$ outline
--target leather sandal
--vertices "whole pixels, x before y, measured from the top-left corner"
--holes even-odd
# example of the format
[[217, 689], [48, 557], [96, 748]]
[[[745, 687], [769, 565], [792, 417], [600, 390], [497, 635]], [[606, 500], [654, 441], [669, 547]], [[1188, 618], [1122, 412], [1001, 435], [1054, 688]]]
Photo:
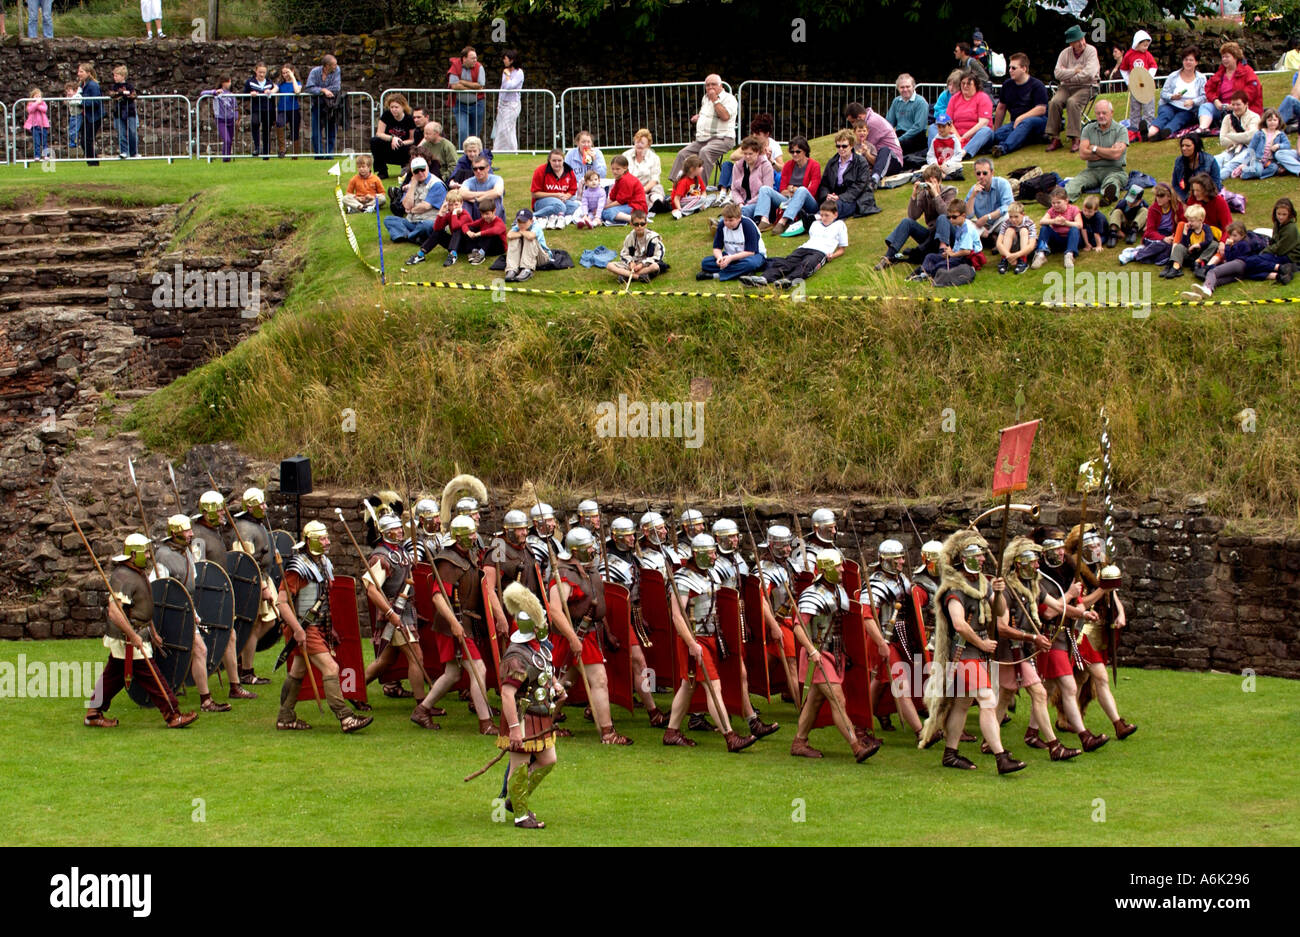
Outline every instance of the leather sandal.
[[601, 739], [602, 744], [610, 745], [629, 746], [633, 744], [633, 740], [618, 733], [612, 725], [603, 729]]
[[232, 710], [232, 706], [228, 703], [219, 702], [210, 697], [201, 703], [200, 709], [204, 712], [227, 712]]
[[972, 761], [959, 754], [957, 749], [950, 748], [946, 748], [942, 760], [942, 766], [967, 770], [974, 770], [978, 768]]
[[1125, 739], [1137, 731], [1138, 726], [1128, 723], [1122, 718], [1114, 723], [1115, 731], [1117, 739], [1121, 740]]
[[690, 713], [687, 722], [687, 729], [690, 731], [713, 731], [715, 727], [706, 715], [702, 713]]
[[891, 716], [885, 715], [876, 717], [882, 731], [895, 731]]
[[1010, 752], [1005, 750], [996, 755], [997, 769], [999, 774], [1006, 774], [1015, 772], [1023, 769], [1027, 766], [1025, 762], [1014, 759]]
[[289, 722], [277, 721], [276, 726], [277, 730], [304, 730], [311, 729], [312, 726], [300, 718], [296, 718]]
[[665, 732], [663, 738], [663, 745], [668, 746], [696, 747], [697, 743], [693, 740], [687, 737], [678, 729], [668, 728]]
[[969, 732], [963, 729], [959, 739], [960, 742], [973, 742], [977, 740], [975, 736]]
[[758, 713], [756, 712], [752, 718], [747, 721], [752, 735], [758, 738], [762, 738], [772, 734], [779, 730], [780, 726], [779, 723], [764, 723]]
[[752, 734], [742, 738], [734, 730], [723, 733], [726, 741], [726, 746], [729, 753], [737, 753], [751, 746], [757, 741], [757, 737]]
[[492, 719], [483, 719], [479, 718], [479, 734], [486, 736], [495, 736], [499, 735], [499, 729]]
[[348, 733], [354, 732], [364, 728], [373, 722], [373, 717], [365, 716], [349, 715], [340, 720], [340, 725], [343, 732]]
[[823, 758], [823, 752], [811, 747], [807, 739], [795, 736], [792, 742], [790, 753], [792, 756], [796, 756], [812, 758]]
[[429, 730], [438, 730], [441, 728], [439, 724], [433, 721], [431, 712], [421, 704], [417, 704], [409, 718], [411, 722], [424, 729]]
[[249, 700], [258, 698], [258, 694], [246, 689], [240, 684], [235, 684], [230, 687], [229, 694], [229, 699], [244, 699]]
[[670, 717], [660, 709], [656, 709], [648, 714], [649, 718], [649, 725], [653, 728], [666, 728]]
[[1104, 734], [1094, 734], [1085, 728], [1079, 735], [1080, 740], [1083, 752], [1092, 752], [1106, 744], [1110, 739]]
[[349, 703], [356, 712], [369, 712], [373, 711], [373, 707], [365, 701], [357, 700], [350, 700]]
[[514, 821], [514, 827], [522, 829], [545, 829], [545, 823], [537, 819], [531, 811], [521, 817], [517, 817]]
[[[928, 742], [926, 742], [921, 746], [923, 750], [931, 748], [942, 739], [943, 735], [942, 731], [938, 731]], [[918, 745], [920, 745], [922, 733], [918, 731], [914, 734], [916, 734]]]
[[554, 730], [556, 737], [565, 738], [569, 738], [573, 737], [573, 731], [563, 727], [559, 727]]
[[991, 748], [986, 740], [982, 740], [979, 749], [981, 754], [989, 755], [993, 753]]
[[173, 729], [186, 727], [196, 721], [199, 715], [197, 712], [176, 712], [166, 719], [166, 726]]
[[1040, 737], [1038, 728], [1027, 728], [1024, 737], [1025, 743], [1032, 748], [1045, 750], [1050, 749], [1050, 743], [1043, 741]]
[[386, 697], [402, 699], [405, 698], [413, 698], [413, 692], [405, 687], [398, 682], [387, 683], [382, 685], [382, 692]]
[[96, 711], [93, 713], [87, 713], [83, 719], [83, 725], [90, 727], [109, 728], [113, 728], [119, 726], [119, 720], [105, 716], [100, 712]]
[[267, 678], [258, 676], [253, 670], [239, 671], [240, 684], [257, 685], [268, 685], [271, 681]]
[[1052, 761], [1059, 761], [1068, 760], [1081, 754], [1081, 749], [1067, 748], [1058, 739], [1047, 745], [1050, 755]]

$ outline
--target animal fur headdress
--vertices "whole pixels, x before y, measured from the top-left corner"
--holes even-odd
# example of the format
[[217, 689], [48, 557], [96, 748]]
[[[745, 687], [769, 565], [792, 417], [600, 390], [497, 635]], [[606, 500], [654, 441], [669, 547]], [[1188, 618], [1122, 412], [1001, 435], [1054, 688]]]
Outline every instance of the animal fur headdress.
[[461, 497], [467, 496], [474, 497], [481, 505], [487, 502], [488, 495], [484, 483], [476, 477], [468, 474], [458, 474], [446, 484], [443, 490], [441, 501], [441, 522], [443, 531], [449, 531], [455, 504]]
[[[1033, 617], [1035, 625], [1041, 630], [1041, 622], [1038, 618], [1037, 608], [1038, 600], [1036, 579], [1027, 583], [1016, 573], [1014, 561], [1016, 556], [1026, 551], [1041, 553], [1041, 547], [1028, 537], [1018, 536], [1011, 540], [1004, 551], [1002, 567], [1006, 572], [1006, 581], [1008, 588], [1013, 589], [1021, 599], [1026, 610]], [[1013, 600], [1011, 606], [1016, 607]]]

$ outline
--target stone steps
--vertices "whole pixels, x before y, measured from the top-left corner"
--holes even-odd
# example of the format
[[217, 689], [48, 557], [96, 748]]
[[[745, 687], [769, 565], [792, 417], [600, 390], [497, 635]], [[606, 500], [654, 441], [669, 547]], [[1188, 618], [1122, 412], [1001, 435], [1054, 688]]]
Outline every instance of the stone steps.
[[135, 259], [145, 246], [140, 237], [133, 235], [105, 235], [97, 233], [67, 232], [60, 234], [39, 234], [23, 236], [0, 236], [0, 264], [38, 264], [44, 262], [64, 263], [85, 258], [112, 258]]
[[106, 284], [98, 287], [64, 287], [40, 290], [33, 292], [0, 292], [0, 311], [7, 312], [35, 307], [89, 307], [93, 309], [104, 309], [107, 304], [107, 291]]
[[16, 213], [0, 218], [0, 236], [26, 236], [42, 234], [131, 231], [141, 227], [153, 227], [174, 215], [176, 208], [167, 206], [159, 207], [134, 208], [101, 206], [42, 209]]

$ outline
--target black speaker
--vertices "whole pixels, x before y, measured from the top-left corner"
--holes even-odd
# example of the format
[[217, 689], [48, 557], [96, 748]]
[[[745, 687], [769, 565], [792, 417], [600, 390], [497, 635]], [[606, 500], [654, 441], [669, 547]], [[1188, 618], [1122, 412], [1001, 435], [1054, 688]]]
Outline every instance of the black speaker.
[[295, 456], [283, 460], [280, 464], [280, 489], [283, 494], [300, 496], [309, 494], [313, 491], [310, 458], [303, 456]]

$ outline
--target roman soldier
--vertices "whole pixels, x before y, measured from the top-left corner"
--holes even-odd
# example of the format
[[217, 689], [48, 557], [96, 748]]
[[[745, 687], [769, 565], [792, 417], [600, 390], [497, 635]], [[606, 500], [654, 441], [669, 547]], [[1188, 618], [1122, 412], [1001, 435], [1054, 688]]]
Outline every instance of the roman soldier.
[[959, 754], [958, 749], [969, 707], [977, 703], [982, 733], [996, 759], [999, 775], [1020, 770], [1026, 766], [1003, 749], [988, 662], [997, 646], [995, 634], [1010, 622], [1001, 578], [988, 579], [982, 569], [987, 542], [974, 530], [961, 529], [949, 536], [941, 550], [940, 587], [934, 600], [936, 647], [933, 662], [935, 676], [927, 683], [926, 698], [930, 714], [923, 727], [917, 747], [929, 747], [941, 730], [945, 744], [943, 766], [971, 770], [978, 766]]
[[705, 523], [702, 513], [697, 510], [688, 508], [681, 513], [680, 520], [680, 534], [675, 545], [678, 555], [684, 558], [692, 554], [692, 543], [694, 537], [705, 532]]
[[255, 675], [254, 664], [257, 642], [276, 625], [276, 595], [272, 570], [275, 564], [275, 549], [267, 516], [265, 495], [260, 488], [250, 487], [243, 494], [241, 500], [244, 510], [233, 516], [235, 534], [228, 547], [233, 550], [242, 550], [245, 543], [250, 549], [261, 573], [262, 587], [262, 600], [257, 620], [243, 648], [238, 649], [240, 682], [249, 685], [270, 684], [270, 679]]
[[401, 654], [407, 658], [409, 678], [415, 695], [422, 697], [425, 689], [421, 651], [417, 634], [418, 624], [414, 598], [414, 583], [412, 573], [416, 558], [403, 542], [404, 527], [400, 519], [391, 513], [378, 518], [377, 528], [381, 539], [367, 559], [368, 569], [362, 580], [366, 595], [376, 613], [375, 627], [378, 637], [378, 653], [364, 671], [367, 685], [382, 675]]
[[447, 545], [447, 541], [441, 532], [442, 526], [437, 503], [429, 498], [421, 498], [414, 504], [417, 523], [415, 539], [407, 538], [403, 545], [406, 550], [413, 552], [416, 562], [431, 563], [433, 557]]
[[911, 578], [914, 585], [919, 585], [924, 589], [928, 597], [927, 602], [923, 604], [922, 611], [927, 631], [932, 640], [934, 631], [930, 603], [938, 590], [939, 582], [939, 566], [942, 543], [932, 539], [921, 546], [922, 564], [914, 570]]
[[674, 571], [681, 563], [682, 557], [668, 542], [668, 532], [664, 519], [658, 512], [648, 511], [640, 517], [641, 538], [638, 556], [643, 568], [653, 569], [661, 573], [666, 580], [670, 579]]
[[791, 684], [797, 665], [796, 642], [793, 629], [796, 600], [795, 588], [796, 572], [791, 563], [793, 540], [790, 530], [782, 525], [771, 525], [766, 532], [766, 541], [758, 546], [759, 552], [767, 555], [756, 561], [761, 573], [761, 587], [767, 592], [768, 600], [764, 607], [765, 624], [768, 635], [767, 652], [769, 656], [778, 660], [788, 675], [786, 692], [781, 697], [787, 702], [794, 702], [798, 688]]
[[601, 640], [605, 625], [604, 584], [596, 564], [596, 541], [589, 529], [579, 526], [571, 529], [565, 537], [565, 552], [557, 555], [556, 567], [549, 582], [549, 595], [552, 609], [567, 608], [567, 615], [552, 615], [564, 639], [555, 645], [553, 660], [556, 670], [562, 673], [571, 661], [585, 670], [590, 696], [589, 704], [603, 744], [631, 745], [633, 741], [615, 730], [610, 709], [607, 674]]
[[[154, 550], [156, 562], [172, 577], [179, 580], [189, 593], [193, 593], [196, 574], [196, 563], [201, 557], [201, 547], [194, 542], [194, 536], [190, 517], [182, 513], [170, 516], [167, 520], [168, 539]], [[226, 712], [232, 709], [231, 704], [212, 700], [207, 670], [207, 647], [204, 641], [199, 616], [195, 612], [195, 625], [191, 656], [191, 676], [200, 695], [201, 710], [205, 712]]]
[[295, 709], [302, 683], [308, 676], [308, 657], [321, 674], [321, 690], [329, 707], [345, 733], [358, 731], [371, 723], [374, 717], [357, 715], [342, 695], [338, 665], [330, 651], [333, 628], [330, 614], [329, 589], [334, 577], [332, 564], [327, 556], [330, 542], [326, 526], [319, 521], [309, 521], [303, 528], [301, 541], [294, 546], [295, 551], [284, 572], [278, 595], [278, 609], [286, 642], [295, 642], [299, 651], [289, 668], [282, 688], [280, 706], [276, 721], [277, 730], [306, 730], [312, 726], [297, 717]]
[[[887, 689], [893, 693], [896, 707], [903, 721], [920, 737], [922, 721], [915, 708], [912, 675], [921, 671], [916, 662], [923, 659], [920, 634], [915, 617], [912, 584], [905, 572], [906, 556], [902, 542], [888, 538], [878, 547], [878, 564], [859, 594], [862, 607], [871, 609], [872, 615], [866, 621], [867, 633], [876, 644], [881, 661], [871, 683], [871, 704], [873, 712], [879, 712], [879, 704]], [[887, 716], [881, 718], [882, 728], [892, 729]]]
[[433, 602], [436, 616], [433, 624], [440, 658], [445, 669], [412, 713], [411, 720], [425, 728], [438, 728], [431, 718], [434, 705], [459, 682], [465, 665], [473, 668], [478, 674], [470, 683], [471, 702], [479, 721], [480, 735], [497, 735], [490, 705], [479, 688], [487, 673], [477, 642], [466, 637], [477, 629], [496, 631], [496, 593], [488, 592], [492, 608], [485, 608], [482, 584], [482, 555], [476, 548], [476, 524], [469, 516], [461, 515], [452, 520], [448, 529], [453, 542], [436, 556], [434, 562], [436, 574]]
[[[118, 725], [118, 720], [106, 715], [113, 699], [132, 677], [140, 682], [163, 717], [168, 728], [182, 728], [194, 722], [199, 714], [192, 712], [180, 712], [178, 702], [170, 687], [157, 679], [147, 660], [154, 657], [153, 645], [162, 643], [153, 628], [153, 602], [150, 574], [150, 539], [142, 533], [131, 533], [124, 542], [124, 553], [113, 558], [116, 565], [109, 578], [109, 594], [103, 644], [109, 651], [109, 659], [96, 684], [90, 706], [83, 717], [83, 725], [109, 729]], [[134, 631], [134, 638], [127, 635]]]
[[540, 602], [534, 594], [520, 583], [513, 582], [505, 587], [504, 600], [516, 626], [508, 646], [501, 656], [499, 676], [502, 710], [497, 746], [509, 751], [507, 810], [515, 814], [515, 828], [540, 829], [546, 827], [529, 808], [529, 798], [558, 762], [553, 718], [564, 693], [555, 677], [547, 640], [549, 627]]
[[[483, 573], [490, 590], [501, 596], [505, 587], [514, 582], [523, 583], [540, 601], [545, 597], [541, 583], [539, 566], [527, 543], [528, 519], [522, 510], [510, 510], [503, 517], [502, 530], [491, 542], [483, 561]], [[498, 631], [503, 633], [509, 630], [503, 614], [503, 620], [498, 622]]]
[[[1050, 650], [1052, 642], [1046, 635], [1039, 610], [1051, 607], [1059, 615], [1063, 605], [1043, 585], [1038, 562], [1041, 548], [1026, 537], [1015, 537], [1004, 551], [1003, 568], [1013, 568], [1014, 574], [1006, 583], [1021, 601], [1011, 601], [1009, 625], [999, 633], [997, 656], [1000, 689], [997, 715], [1000, 721], [1021, 686], [1030, 694], [1032, 717], [1024, 739], [1030, 747], [1049, 750], [1052, 761], [1067, 760], [1081, 754], [1079, 749], [1067, 748], [1057, 739], [1051, 726], [1047, 705], [1047, 698], [1034, 657]], [[982, 744], [981, 751], [987, 753], [986, 746]]]
[[[720, 726], [729, 752], [739, 752], [757, 742], [757, 735], [750, 734], [742, 738], [732, 729], [729, 716], [722, 700], [722, 687], [717, 662], [728, 650], [720, 637], [716, 600], [718, 584], [711, 572], [717, 553], [714, 537], [701, 532], [690, 541], [691, 555], [674, 575], [673, 583], [674, 599], [671, 605], [674, 625], [681, 640], [677, 647], [678, 667], [682, 680], [673, 699], [669, 721], [663, 739], [663, 745], [694, 747], [696, 743], [683, 735], [680, 728], [692, 696], [696, 674], [711, 685], [712, 691], [705, 694], [710, 710]], [[739, 647], [730, 652], [741, 653]]]
[[801, 569], [814, 564], [818, 555], [825, 550], [836, 549], [835, 542], [837, 531], [837, 526], [834, 514], [830, 509], [820, 508], [813, 511], [811, 518], [813, 529], [812, 535], [804, 540], [797, 562]]
[[548, 504], [541, 502], [533, 506], [529, 512], [533, 527], [527, 538], [527, 544], [545, 580], [549, 581], [552, 575], [550, 567], [552, 554], [558, 557], [564, 550], [562, 543], [556, 535], [557, 524], [553, 508]]
[[[577, 525], [584, 527], [598, 537], [601, 531], [601, 514], [598, 504], [595, 500], [585, 499], [577, 505]], [[600, 549], [599, 538], [596, 543]]]
[[[199, 499], [199, 513], [195, 518], [193, 529], [195, 542], [202, 544], [200, 559], [213, 562], [225, 569], [227, 549], [222, 531], [225, 521], [225, 499], [218, 491], [208, 490]], [[229, 699], [257, 699], [257, 694], [241, 686], [238, 662], [238, 649], [234, 640], [229, 640], [226, 644], [222, 662], [230, 685]]]
[[604, 555], [608, 565], [602, 564], [602, 570], [608, 568], [609, 581], [623, 586], [629, 590], [632, 619], [632, 627], [630, 632], [629, 653], [635, 690], [647, 712], [651, 728], [664, 728], [668, 723], [668, 714], [659, 709], [653, 696], [643, 642], [647, 638], [641, 616], [640, 596], [641, 572], [640, 549], [636, 541], [636, 527], [630, 518], [619, 516], [611, 522], [609, 539], [605, 545]]
[[[732, 519], [722, 518], [714, 523], [712, 530], [717, 549], [715, 561], [710, 569], [710, 574], [718, 586], [741, 592], [741, 577], [750, 574], [749, 566], [739, 552], [740, 535], [738, 527]], [[742, 647], [732, 651], [740, 655], [742, 714], [749, 724], [750, 732], [758, 739], [774, 733], [780, 728], [779, 723], [763, 723], [758, 711], [752, 706]], [[743, 603], [740, 610], [742, 621], [742, 636], [745, 630]]]
[[790, 755], [817, 758], [823, 754], [809, 745], [808, 736], [825, 697], [831, 700], [834, 723], [850, 746], [855, 760], [861, 764], [879, 749], [881, 742], [868, 733], [860, 738], [846, 715], [843, 676], [847, 660], [843, 644], [844, 626], [850, 610], [850, 599], [842, 584], [843, 560], [837, 549], [826, 548], [817, 555], [815, 580], [799, 595], [797, 605], [798, 615], [794, 623], [794, 634], [800, 646], [798, 680], [805, 685], [812, 676], [812, 686], [801, 709]]

